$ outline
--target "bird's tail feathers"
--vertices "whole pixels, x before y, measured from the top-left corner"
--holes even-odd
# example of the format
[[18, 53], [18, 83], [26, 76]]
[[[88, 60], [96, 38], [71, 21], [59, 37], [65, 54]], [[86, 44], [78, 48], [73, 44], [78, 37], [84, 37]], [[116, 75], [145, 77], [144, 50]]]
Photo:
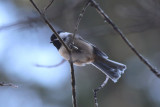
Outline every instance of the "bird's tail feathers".
[[123, 74], [126, 69], [126, 65], [113, 61], [109, 59], [100, 57], [101, 58], [96, 58], [95, 60], [92, 64], [99, 69], [105, 74], [109, 76], [109, 77], [113, 82], [117, 82], [118, 80], [121, 76], [121, 74]]

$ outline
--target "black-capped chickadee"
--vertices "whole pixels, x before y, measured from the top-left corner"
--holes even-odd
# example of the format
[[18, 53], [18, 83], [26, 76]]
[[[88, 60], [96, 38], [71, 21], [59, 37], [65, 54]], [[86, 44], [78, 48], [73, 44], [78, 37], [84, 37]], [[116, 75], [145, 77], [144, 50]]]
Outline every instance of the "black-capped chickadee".
[[[74, 38], [74, 43], [73, 40], [73, 33], [59, 31], [57, 32], [66, 45], [72, 50], [72, 58], [73, 64], [79, 66], [83, 66], [87, 64], [91, 64], [98, 68], [100, 70], [106, 75], [109, 76], [110, 79], [115, 82], [120, 78], [122, 73], [126, 70], [126, 65], [110, 60], [106, 54], [90, 43], [82, 38], [81, 36], [77, 35]], [[60, 54], [60, 55], [64, 57], [64, 59], [69, 60], [69, 56], [68, 52], [64, 46], [60, 43], [57, 37], [56, 37], [54, 33], [51, 37], [51, 42], [58, 50]]]

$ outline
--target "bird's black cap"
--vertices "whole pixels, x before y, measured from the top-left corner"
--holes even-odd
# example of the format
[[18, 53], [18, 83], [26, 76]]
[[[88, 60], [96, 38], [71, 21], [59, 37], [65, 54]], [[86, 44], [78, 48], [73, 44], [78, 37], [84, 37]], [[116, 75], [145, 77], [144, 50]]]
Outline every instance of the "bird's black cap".
[[[52, 44], [53, 40], [57, 39], [58, 38], [54, 35], [56, 34], [52, 34], [51, 38], [50, 39]], [[57, 31], [58, 35], [59, 34], [64, 31]]]
[[[51, 42], [49, 43], [53, 43], [53, 44], [59, 51], [60, 46], [61, 48], [61, 42], [60, 44], [59, 40], [54, 40], [58, 38], [54, 35], [56, 34], [52, 34], [52, 36], [50, 38]], [[58, 35], [59, 34], [64, 31], [57, 31]]]

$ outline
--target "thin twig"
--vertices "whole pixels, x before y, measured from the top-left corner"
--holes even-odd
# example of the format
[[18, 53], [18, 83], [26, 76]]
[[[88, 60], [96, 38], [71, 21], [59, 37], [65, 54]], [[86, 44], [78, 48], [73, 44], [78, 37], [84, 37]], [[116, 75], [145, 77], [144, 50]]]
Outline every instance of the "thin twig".
[[[79, 25], [82, 18], [85, 12], [85, 11], [90, 4], [89, 0], [84, 6], [82, 10], [79, 15], [75, 28], [73, 35], [73, 41], [71, 42], [75, 43], [74, 42], [75, 35], [78, 30]], [[71, 84], [72, 82], [72, 86], [75, 86], [75, 81], [74, 72], [71, 72], [71, 74], [72, 78], [71, 76], [72, 79]], [[73, 63], [69, 62], [71, 66], [71, 71], [74, 70], [73, 67]], [[76, 98], [75, 100], [76, 97], [72, 97], [73, 99], [73, 101], [76, 101]], [[75, 92], [75, 88], [72, 88], [72, 92]], [[73, 96], [76, 96], [76, 93], [72, 93]], [[73, 102], [74, 106], [76, 106], [76, 103], [77, 102]]]
[[88, 1], [87, 2], [83, 7], [83, 8], [80, 13], [77, 21], [76, 24], [73, 34], [73, 43], [74, 41], [74, 40], [76, 33], [78, 30], [79, 25], [82, 18], [87, 8], [91, 3], [90, 4], [90, 0]]
[[[77, 102], [76, 102], [76, 88], [75, 85], [77, 85], [75, 84], [75, 76], [74, 76], [75, 74], [74, 74], [74, 66], [73, 66], [72, 59], [69, 62], [70, 63], [70, 69], [71, 69], [71, 85], [72, 85], [72, 104], [73, 104], [73, 107], [77, 107]], [[71, 55], [71, 54], [70, 54]], [[72, 57], [71, 58], [72, 58]]]
[[117, 26], [117, 25], [113, 23], [113, 22], [105, 12], [104, 14], [104, 12], [101, 8], [97, 3], [95, 0], [90, 0], [92, 6], [95, 7], [95, 8], [100, 15], [104, 18], [104, 20], [108, 22], [113, 28], [121, 37], [124, 41], [129, 47], [139, 58], [145, 65], [149, 67], [152, 72], [158, 77], [160, 78], [160, 72], [154, 67], [150, 64], [150, 62], [139, 53], [132, 44], [126, 37], [123, 33]]
[[106, 78], [104, 82], [97, 88], [93, 90], [94, 94], [94, 98], [95, 106], [98, 107], [98, 101], [97, 96], [97, 92], [103, 88], [107, 83], [109, 79], [109, 78], [106, 74]]
[[60, 63], [53, 65], [45, 65], [35, 64], [36, 67], [40, 67], [49, 68], [57, 67], [63, 64], [66, 60], [63, 59]]
[[65, 47], [69, 54], [70, 59], [69, 60], [71, 71], [71, 77], [72, 91], [72, 95], [73, 101], [72, 99], [73, 103], [73, 107], [77, 107], [76, 98], [76, 93], [75, 82], [74, 69], [72, 61], [71, 52], [67, 45], [66, 45], [60, 37], [59, 35], [53, 27], [46, 18], [40, 11], [39, 9], [33, 1], [34, 0], [30, 0], [30, 1], [32, 4], [36, 9], [39, 13], [45, 22], [54, 33], [62, 45]]
[[[87, 1], [79, 15], [75, 28], [73, 35], [73, 43], [74, 41], [74, 40], [76, 33], [78, 30], [79, 25], [82, 18], [87, 8], [91, 3], [90, 1], [91, 0]], [[98, 101], [97, 96], [97, 92], [103, 88], [107, 83], [109, 79], [109, 78], [106, 74], [106, 78], [104, 82], [97, 88], [93, 90], [94, 94], [94, 102], [96, 107], [98, 107]]]
[[0, 82], [0, 86], [10, 86], [16, 88], [18, 88], [18, 86], [11, 83], [8, 83]]
[[55, 35], [59, 40], [62, 45], [64, 45], [64, 46], [69, 53], [70, 49], [68, 47], [63, 41], [60, 37], [59, 35], [53, 27], [46, 18], [41, 12], [34, 2], [32, 1], [34, 0], [30, 0], [30, 1], [32, 4], [36, 9], [41, 16], [45, 22], [54, 33]]
[[43, 13], [46, 13], [47, 9], [51, 6], [54, 1], [55, 0], [51, 0], [49, 4], [45, 7]]
[[23, 27], [27, 26], [31, 26], [35, 23], [39, 23], [40, 22], [40, 18], [39, 17], [33, 18], [29, 17], [25, 20], [22, 20], [14, 23], [8, 24], [1, 26], [0, 27], [0, 31], [7, 29], [14, 28], [14, 27], [23, 26]]

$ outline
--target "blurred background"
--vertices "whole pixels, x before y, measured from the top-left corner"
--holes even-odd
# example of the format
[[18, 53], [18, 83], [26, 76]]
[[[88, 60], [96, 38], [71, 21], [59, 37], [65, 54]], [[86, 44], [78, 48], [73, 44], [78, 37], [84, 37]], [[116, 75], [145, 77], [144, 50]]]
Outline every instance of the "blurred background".
[[[8, 87], [0, 87], [0, 107], [68, 107], [72, 107], [71, 95], [70, 72], [69, 64], [65, 62], [55, 67], [41, 67], [36, 65], [49, 66], [59, 64], [63, 59], [59, 54], [54, 46], [50, 42], [50, 37], [52, 32], [44, 22], [28, 0], [0, 0], [0, 82], [11, 83], [18, 85], [18, 88]], [[80, 24], [78, 34], [82, 35], [82, 37], [94, 44], [106, 53], [113, 60], [123, 63], [127, 65], [127, 69], [120, 80], [116, 84], [109, 80], [108, 84], [98, 93], [99, 107], [160, 107], [160, 81], [137, 57], [128, 47], [116, 32], [112, 28], [112, 27], [105, 22], [93, 7], [89, 7], [86, 12]], [[160, 0], [98, 0], [99, 4], [110, 17], [119, 27], [140, 53], [144, 55], [149, 61], [159, 69], [160, 69], [160, 15]], [[73, 32], [75, 27], [76, 21], [81, 10], [86, 0], [56, 0], [46, 12], [46, 16], [57, 30], [63, 30], [69, 32]], [[99, 70], [92, 66], [88, 65], [84, 67], [75, 67], [76, 86], [78, 106], [81, 107], [94, 107], [93, 93], [92, 90], [96, 88], [105, 80], [105, 76]], [[51, 0], [34, 0], [42, 12], [44, 8]]]

